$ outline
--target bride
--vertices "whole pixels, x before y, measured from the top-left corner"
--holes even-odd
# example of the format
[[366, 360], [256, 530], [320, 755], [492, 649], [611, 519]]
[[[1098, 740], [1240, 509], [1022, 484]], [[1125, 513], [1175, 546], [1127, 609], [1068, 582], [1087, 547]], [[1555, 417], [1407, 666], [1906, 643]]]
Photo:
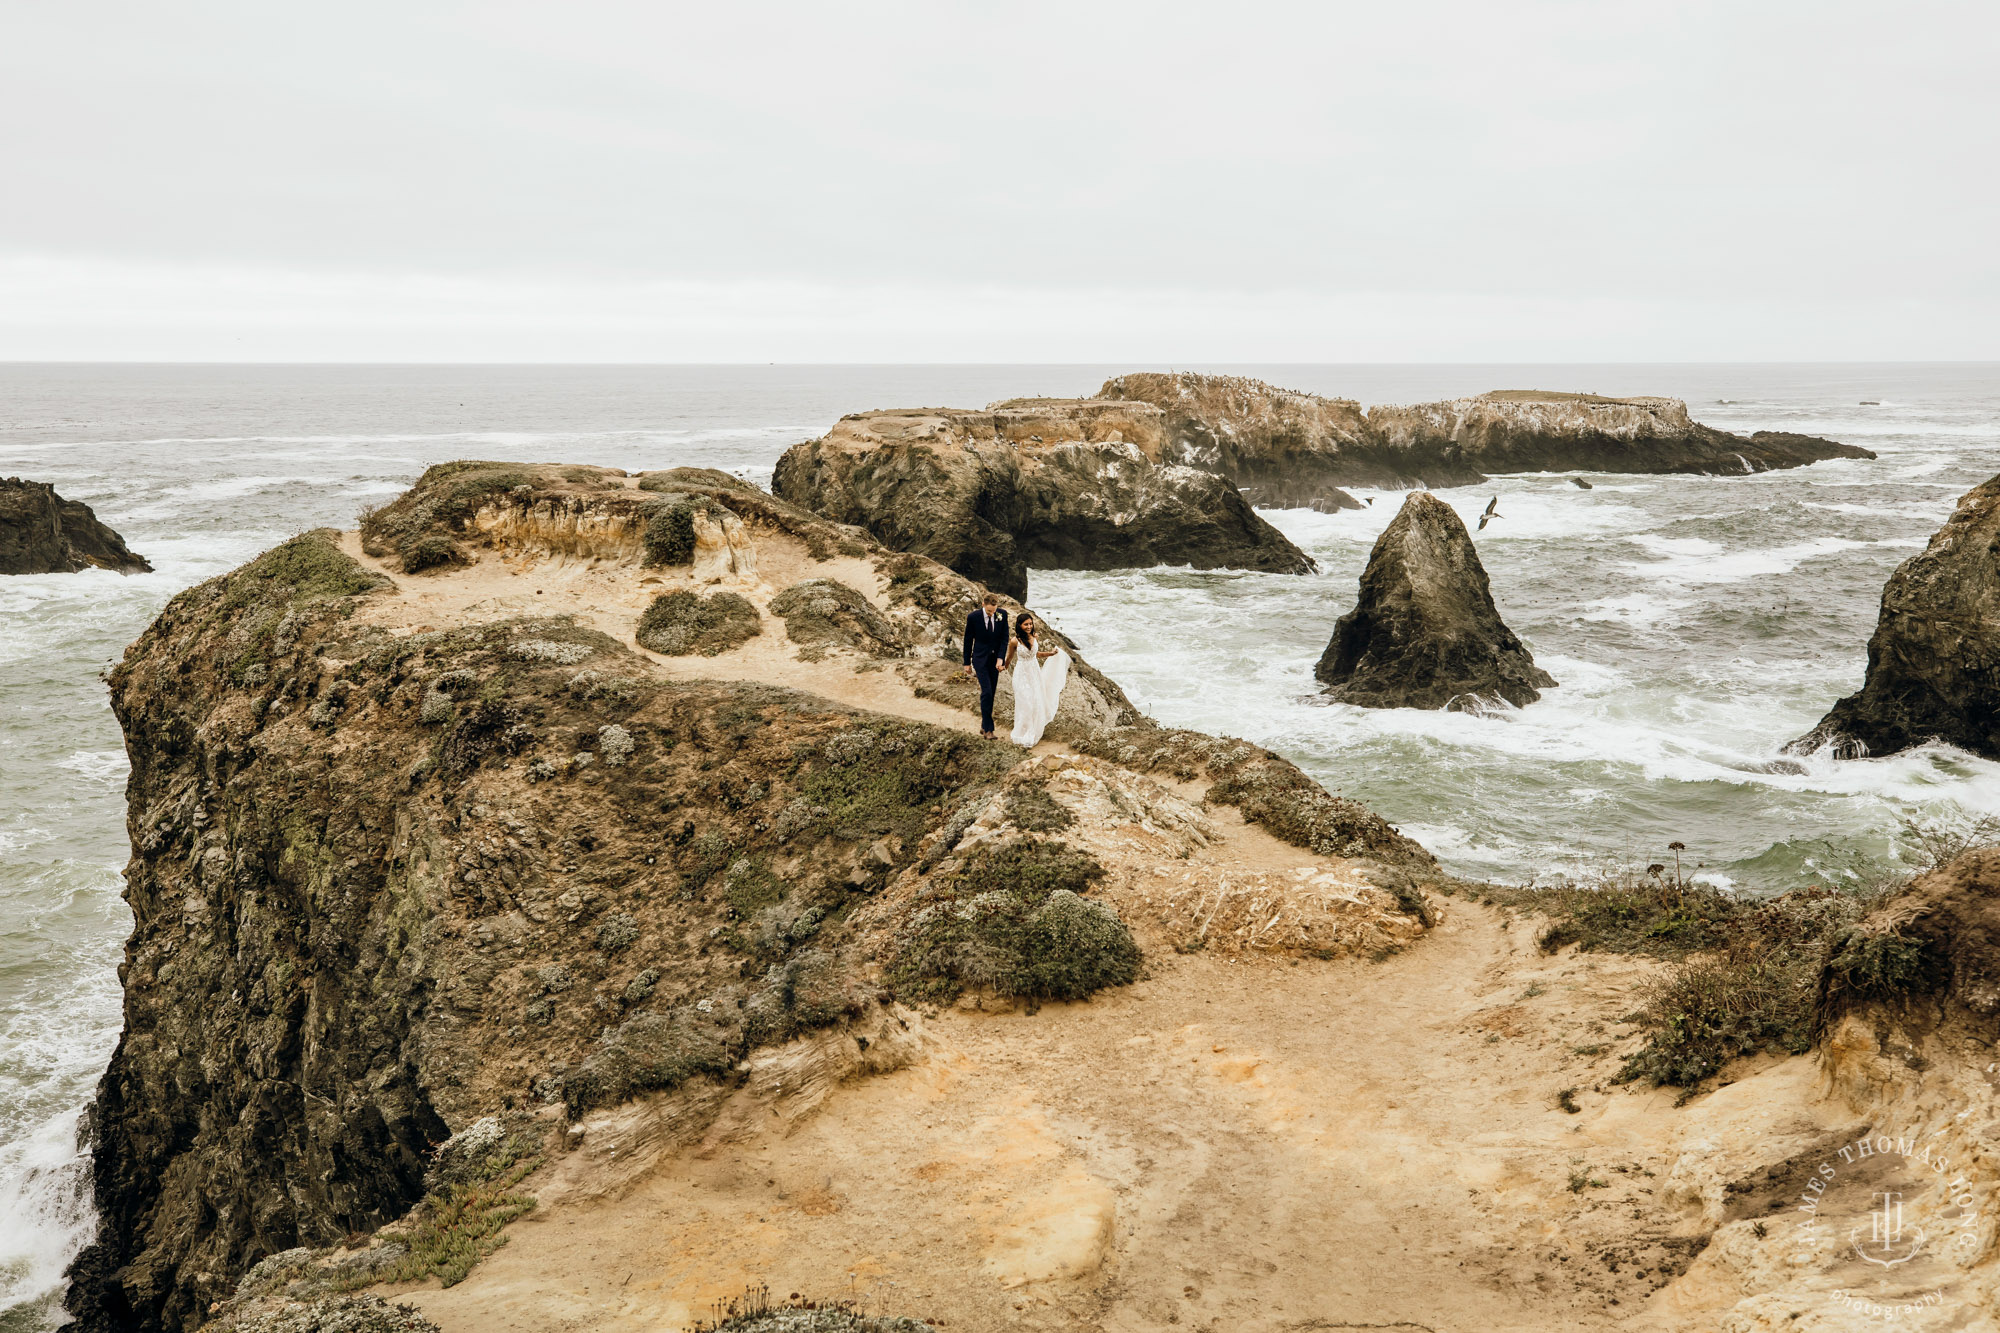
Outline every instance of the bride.
[[1014, 634], [1003, 666], [1011, 668], [1015, 715], [1010, 738], [1017, 744], [1031, 747], [1039, 742], [1047, 726], [1054, 717], [1067, 679], [1070, 660], [1059, 646], [1040, 647], [1038, 622], [1032, 613], [1024, 610], [1016, 619]]

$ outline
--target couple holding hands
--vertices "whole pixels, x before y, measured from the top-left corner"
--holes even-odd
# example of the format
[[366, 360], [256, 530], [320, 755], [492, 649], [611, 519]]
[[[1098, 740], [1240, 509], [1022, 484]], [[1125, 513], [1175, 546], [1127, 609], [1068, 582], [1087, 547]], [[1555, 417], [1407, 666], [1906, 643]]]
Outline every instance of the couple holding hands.
[[1037, 743], [1056, 712], [1068, 674], [1070, 658], [1052, 639], [1043, 647], [1038, 623], [1032, 612], [1022, 609], [1010, 628], [1008, 612], [999, 607], [996, 595], [986, 592], [979, 608], [967, 615], [963, 648], [964, 671], [976, 677], [980, 685], [981, 735], [995, 739], [994, 699], [1001, 671], [1012, 671], [1014, 722], [1009, 738], [1017, 744], [1030, 747]]

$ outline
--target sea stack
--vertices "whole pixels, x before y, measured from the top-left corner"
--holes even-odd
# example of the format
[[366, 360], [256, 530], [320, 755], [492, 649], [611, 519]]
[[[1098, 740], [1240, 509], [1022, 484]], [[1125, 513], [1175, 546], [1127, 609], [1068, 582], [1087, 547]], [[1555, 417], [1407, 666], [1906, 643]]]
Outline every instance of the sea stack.
[[843, 417], [825, 437], [792, 447], [775, 466], [773, 489], [780, 498], [842, 523], [859, 525], [893, 548], [925, 555], [1012, 598], [1026, 597], [1028, 568], [1101, 570], [1170, 565], [1306, 574], [1315, 563], [1259, 515], [1234, 484], [1212, 471], [1176, 465], [1164, 457], [1163, 413], [1152, 404], [1106, 400], [1018, 399], [977, 410], [917, 409], [870, 412]]
[[66, 573], [97, 567], [127, 573], [152, 571], [148, 561], [128, 549], [120, 535], [98, 520], [88, 505], [60, 498], [51, 484], [15, 478], [0, 479], [0, 575]]
[[1428, 492], [1418, 491], [1408, 495], [1401, 510], [1376, 543], [1361, 578], [1357, 606], [1339, 620], [1315, 673], [1333, 700], [1370, 707], [1467, 708], [1498, 699], [1519, 707], [1533, 702], [1557, 682], [1535, 664], [1529, 650], [1502, 621], [1492, 600], [1488, 578], [1464, 524], [1449, 506]]
[[2000, 475], [1966, 493], [1923, 552], [1902, 563], [1885, 585], [1877, 627], [1869, 645], [1867, 670], [1862, 690], [1839, 701], [1813, 730], [1785, 748], [1792, 753], [1810, 753], [1829, 746], [1838, 759], [1888, 755], [1937, 739], [1989, 758], [2000, 758], [2000, 531]]

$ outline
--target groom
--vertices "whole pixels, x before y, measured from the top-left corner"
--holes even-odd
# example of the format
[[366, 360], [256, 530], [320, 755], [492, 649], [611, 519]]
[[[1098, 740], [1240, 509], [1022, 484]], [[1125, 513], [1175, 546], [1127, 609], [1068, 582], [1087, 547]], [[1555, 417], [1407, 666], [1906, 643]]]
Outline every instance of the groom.
[[999, 663], [1007, 652], [1009, 631], [1007, 611], [999, 608], [997, 596], [988, 591], [982, 598], [980, 607], [968, 615], [965, 627], [963, 653], [965, 673], [976, 675], [979, 684], [983, 738], [995, 738], [993, 707], [999, 672]]

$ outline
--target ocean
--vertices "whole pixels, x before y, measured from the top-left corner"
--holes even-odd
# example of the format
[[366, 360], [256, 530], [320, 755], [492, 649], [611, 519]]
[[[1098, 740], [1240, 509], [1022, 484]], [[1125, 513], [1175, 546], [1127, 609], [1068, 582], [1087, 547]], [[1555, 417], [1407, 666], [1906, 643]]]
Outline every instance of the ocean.
[[[1883, 581], [1938, 527], [1960, 494], [2000, 470], [2000, 365], [1200, 366], [1369, 403], [1422, 401], [1512, 387], [1683, 396], [1698, 419], [1726, 429], [1802, 431], [1873, 448], [1881, 457], [1731, 479], [1615, 475], [1519, 475], [1438, 493], [1470, 520], [1497, 494], [1501, 516], [1477, 540], [1502, 615], [1561, 684], [1532, 707], [1495, 716], [1357, 709], [1320, 702], [1311, 671], [1398, 496], [1375, 491], [1361, 512], [1265, 514], [1321, 564], [1313, 577], [1158, 569], [1097, 573], [1031, 572], [1029, 599], [1157, 721], [1245, 737], [1290, 756], [1332, 789], [1367, 802], [1462, 874], [1517, 882], [1645, 864], [1678, 840], [1709, 882], [1753, 895], [1880, 874], [1908, 857], [1911, 824], [1964, 829], [2000, 813], [2000, 765], [1938, 745], [1883, 759], [1767, 771], [1778, 750], [1860, 683]], [[125, 756], [101, 676], [171, 596], [306, 528], [353, 525], [357, 509], [396, 494], [432, 462], [469, 457], [649, 468], [712, 465], [766, 484], [778, 454], [850, 411], [899, 406], [976, 406], [1008, 396], [1092, 394], [1109, 375], [1153, 366], [730, 366], [724, 367], [112, 366], [0, 364], [0, 472], [42, 480], [95, 508], [157, 572], [0, 578], [0, 1333], [54, 1325], [64, 1265], [90, 1232], [76, 1122], [119, 1033]]]

